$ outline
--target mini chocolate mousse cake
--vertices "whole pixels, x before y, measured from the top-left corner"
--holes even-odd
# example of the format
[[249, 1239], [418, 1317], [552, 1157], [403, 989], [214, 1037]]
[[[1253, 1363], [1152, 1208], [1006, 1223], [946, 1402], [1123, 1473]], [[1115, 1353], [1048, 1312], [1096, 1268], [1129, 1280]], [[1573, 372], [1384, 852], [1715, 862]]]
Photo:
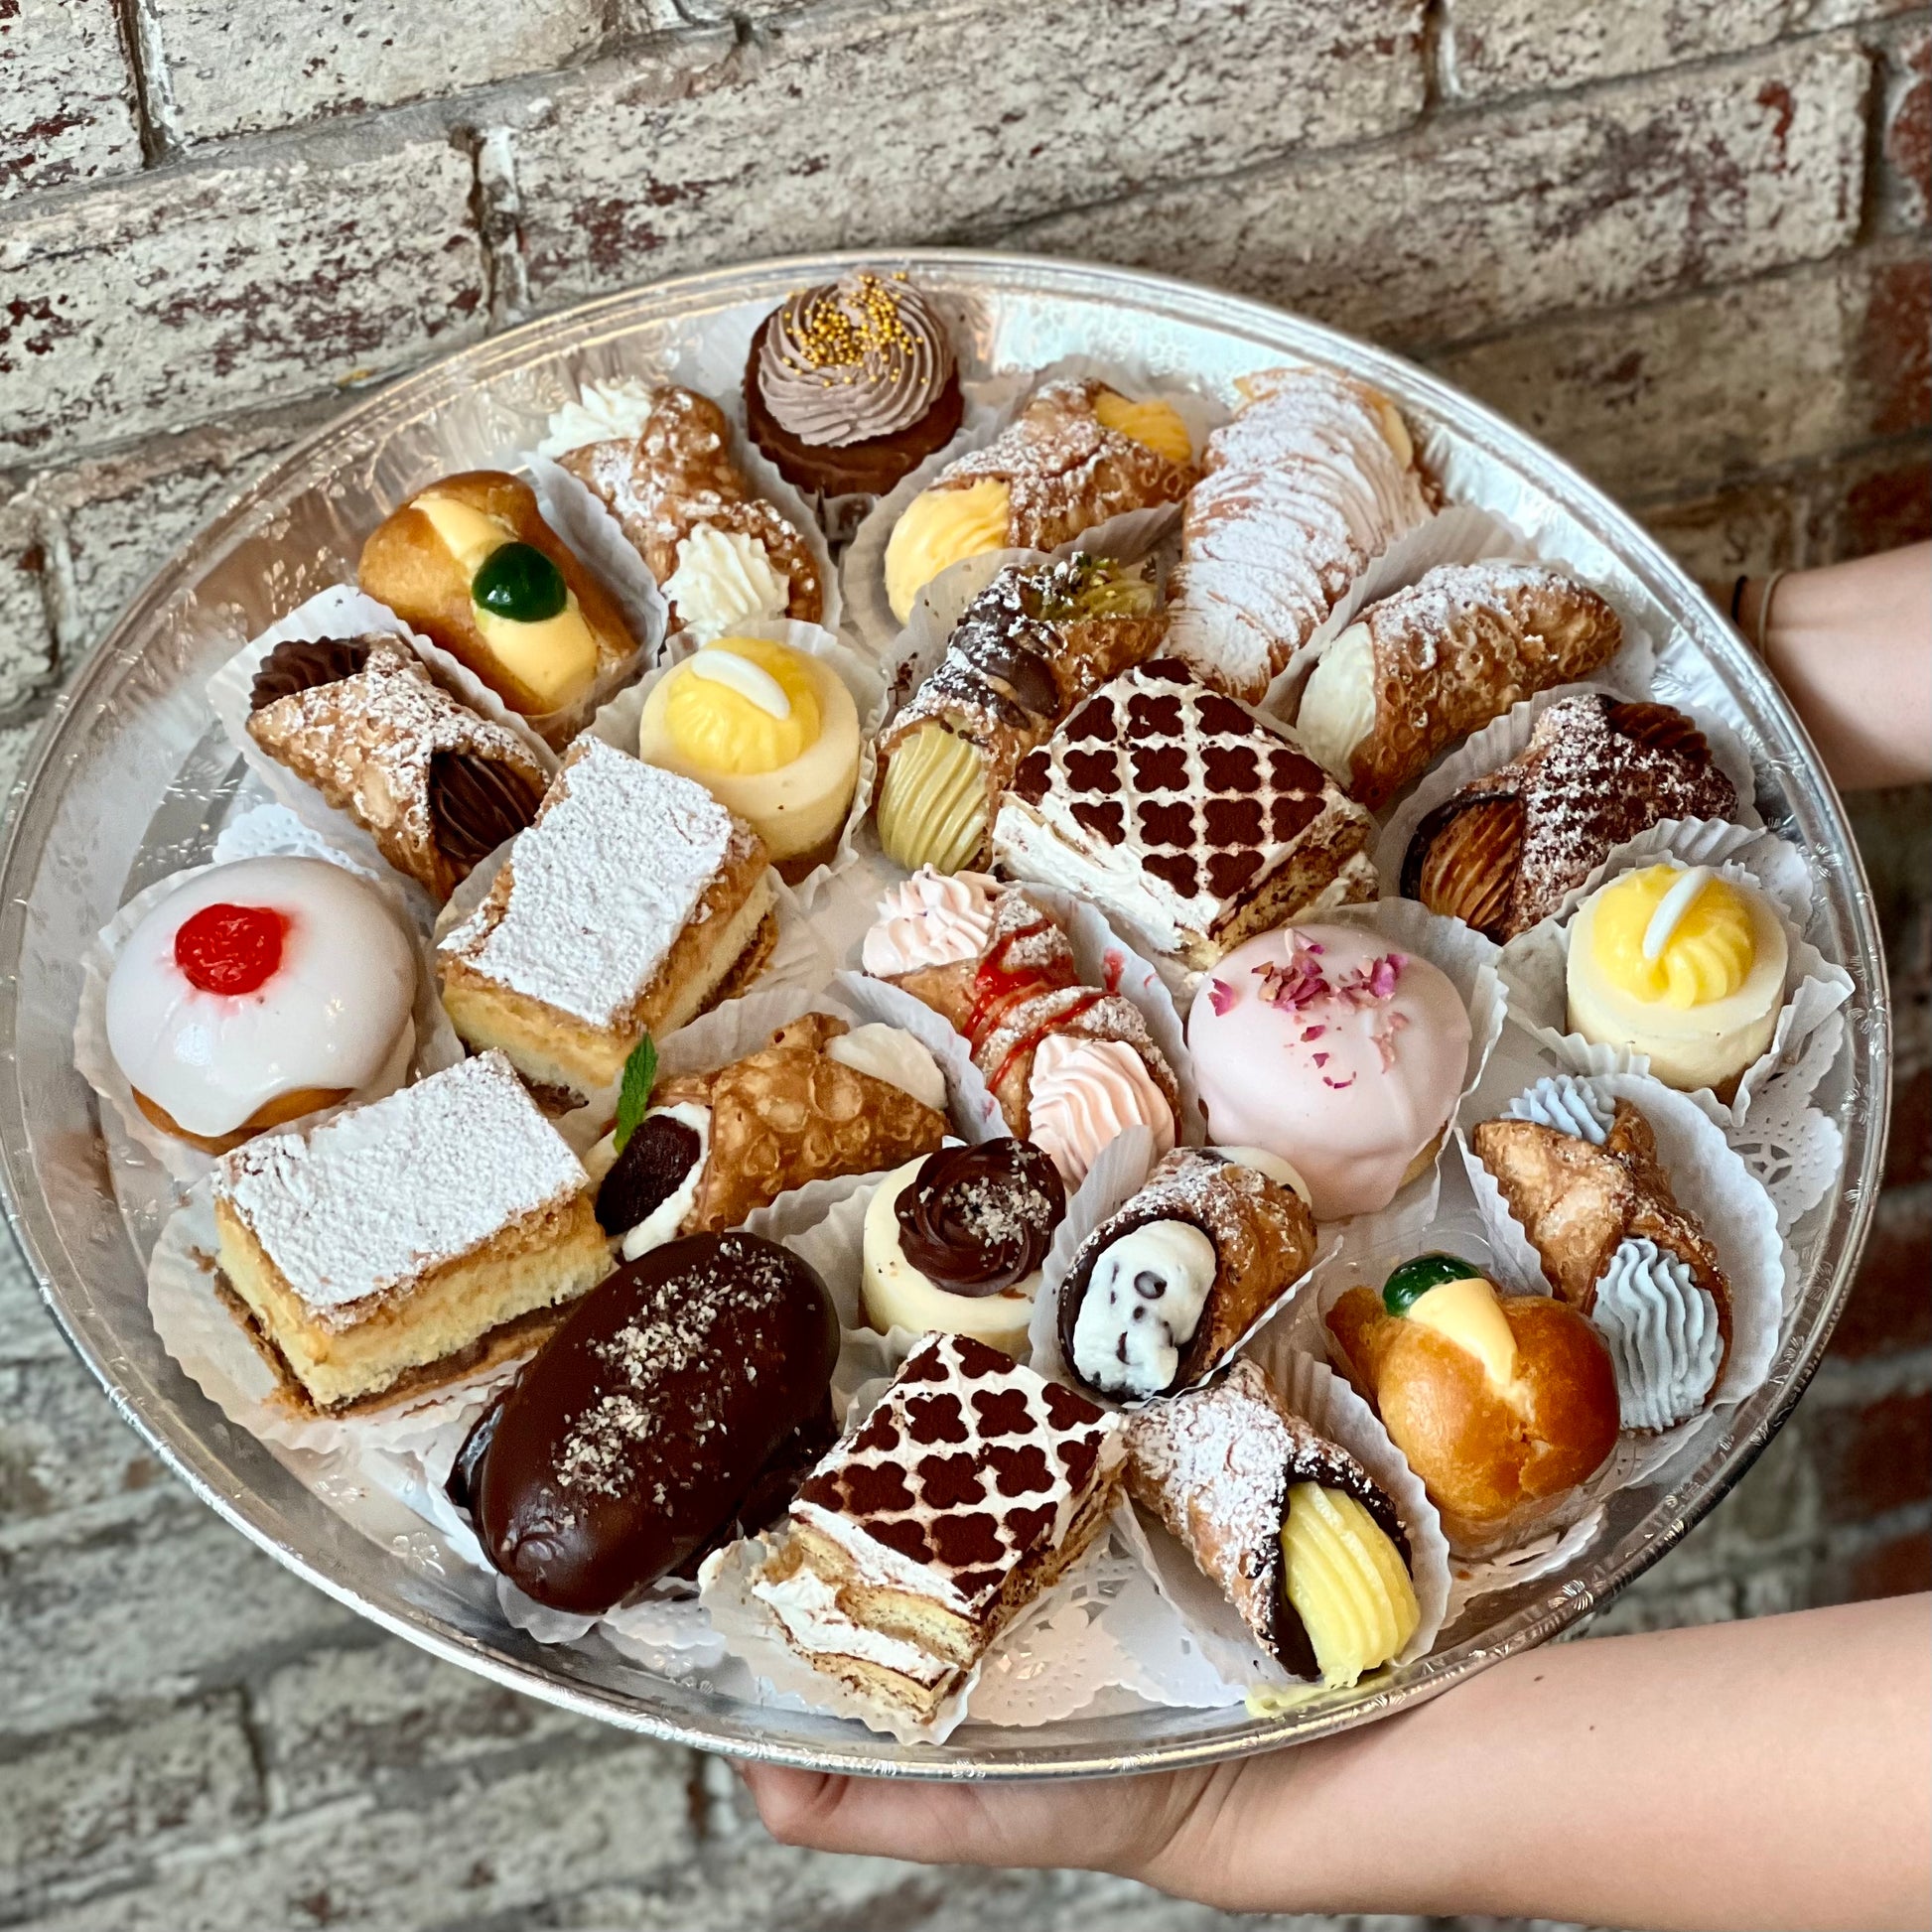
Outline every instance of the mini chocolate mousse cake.
[[933, 1334], [922, 1339], [857, 1433], [831, 1452], [806, 1481], [789, 1511], [789, 1534], [752, 1588], [772, 1611], [791, 1647], [815, 1668], [917, 1722], [929, 1722], [1014, 1618], [1081, 1555], [1101, 1530], [1118, 1492], [1125, 1452], [1120, 1419], [968, 1336]]
[[596, 1615], [629, 1600], [667, 1574], [691, 1575], [707, 1550], [773, 1521], [833, 1433], [828, 1390], [839, 1347], [838, 1317], [818, 1274], [788, 1249], [737, 1231], [679, 1239], [621, 1269], [581, 1304], [473, 1431], [456, 1462], [449, 1494], [471, 1516], [488, 1560], [524, 1593], [557, 1610]]
[[254, 743], [362, 826], [391, 865], [420, 883], [440, 904], [482, 860], [532, 821], [544, 793], [547, 773], [527, 745], [513, 733], [474, 712], [435, 684], [413, 652], [392, 635], [375, 633], [351, 639], [290, 639], [277, 644], [257, 668], [247, 728]]
[[1376, 873], [1366, 851], [1373, 823], [1283, 731], [1257, 711], [1198, 682], [1174, 659], [1162, 657], [1127, 669], [1080, 705], [1046, 742], [1023, 759], [1001, 804], [993, 832], [994, 857], [1012, 876], [1057, 887], [1088, 897], [1167, 955], [1193, 969], [1205, 969], [1249, 935], [1376, 895]]
[[754, 334], [743, 385], [750, 436], [787, 479], [801, 489], [825, 497], [882, 494], [958, 433], [964, 407], [953, 346], [945, 324], [927, 298], [903, 277], [861, 272], [792, 294]]
[[1041, 1284], [1041, 1263], [1066, 1210], [1066, 1188], [1050, 1158], [1032, 1142], [1004, 1137], [975, 1146], [945, 1148], [888, 1173], [868, 1206], [863, 1235], [862, 1298], [868, 1320], [883, 1333], [897, 1327], [915, 1333], [937, 1330], [971, 1335], [1016, 1356], [1024, 1353], [1033, 1306]]

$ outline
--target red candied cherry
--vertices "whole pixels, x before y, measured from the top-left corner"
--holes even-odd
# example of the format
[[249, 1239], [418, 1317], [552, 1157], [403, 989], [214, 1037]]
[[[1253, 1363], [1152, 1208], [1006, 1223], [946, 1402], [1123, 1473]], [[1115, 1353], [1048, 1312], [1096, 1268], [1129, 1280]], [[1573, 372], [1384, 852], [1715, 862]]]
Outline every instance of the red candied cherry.
[[215, 903], [196, 911], [177, 931], [174, 950], [177, 965], [186, 978], [200, 990], [223, 996], [239, 996], [253, 992], [266, 983], [278, 969], [291, 921], [285, 913], [268, 906]]

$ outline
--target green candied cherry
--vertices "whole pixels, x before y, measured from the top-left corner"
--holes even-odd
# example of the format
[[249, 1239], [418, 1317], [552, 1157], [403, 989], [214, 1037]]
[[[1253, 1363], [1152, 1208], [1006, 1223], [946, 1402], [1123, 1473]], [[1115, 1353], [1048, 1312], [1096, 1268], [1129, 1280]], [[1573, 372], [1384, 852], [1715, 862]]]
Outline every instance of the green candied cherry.
[[480, 608], [516, 622], [533, 623], [553, 619], [566, 609], [569, 592], [561, 570], [549, 556], [531, 544], [513, 540], [493, 550], [477, 571], [472, 584], [472, 598]]
[[1382, 1296], [1385, 1311], [1392, 1316], [1406, 1315], [1415, 1303], [1432, 1290], [1452, 1282], [1482, 1278], [1482, 1270], [1458, 1257], [1445, 1253], [1430, 1253], [1415, 1258], [1397, 1267], [1387, 1279]]

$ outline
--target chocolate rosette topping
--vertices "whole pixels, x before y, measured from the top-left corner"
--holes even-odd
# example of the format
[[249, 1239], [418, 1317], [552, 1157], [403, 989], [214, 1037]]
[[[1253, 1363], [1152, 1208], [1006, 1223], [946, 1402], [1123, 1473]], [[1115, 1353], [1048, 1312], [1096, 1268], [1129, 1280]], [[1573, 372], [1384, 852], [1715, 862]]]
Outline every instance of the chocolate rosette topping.
[[977, 1146], [945, 1149], [926, 1158], [912, 1181], [898, 1196], [896, 1209], [902, 1251], [907, 1262], [942, 1291], [975, 1299], [1001, 1294], [1030, 1276], [1040, 1264], [1066, 1209], [1065, 1187], [1049, 1157], [1030, 1142], [1006, 1137]]
[[368, 659], [374, 638], [360, 638], [289, 639], [277, 644], [259, 666], [250, 691], [250, 712], [258, 712], [283, 697], [342, 681], [359, 672]]
[[496, 848], [532, 823], [543, 794], [521, 771], [498, 760], [468, 753], [444, 751], [433, 756], [428, 786], [434, 840], [453, 866], [466, 874]]

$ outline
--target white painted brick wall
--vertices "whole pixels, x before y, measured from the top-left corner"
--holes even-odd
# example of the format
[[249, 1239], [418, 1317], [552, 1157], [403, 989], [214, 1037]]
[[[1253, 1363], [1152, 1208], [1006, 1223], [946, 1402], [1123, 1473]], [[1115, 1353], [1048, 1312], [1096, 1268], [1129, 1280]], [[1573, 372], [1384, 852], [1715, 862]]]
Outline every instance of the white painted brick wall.
[[0, 11], [0, 200], [69, 183], [88, 182], [139, 169], [143, 157], [133, 104], [133, 81], [123, 55], [113, 0], [10, 0]]

